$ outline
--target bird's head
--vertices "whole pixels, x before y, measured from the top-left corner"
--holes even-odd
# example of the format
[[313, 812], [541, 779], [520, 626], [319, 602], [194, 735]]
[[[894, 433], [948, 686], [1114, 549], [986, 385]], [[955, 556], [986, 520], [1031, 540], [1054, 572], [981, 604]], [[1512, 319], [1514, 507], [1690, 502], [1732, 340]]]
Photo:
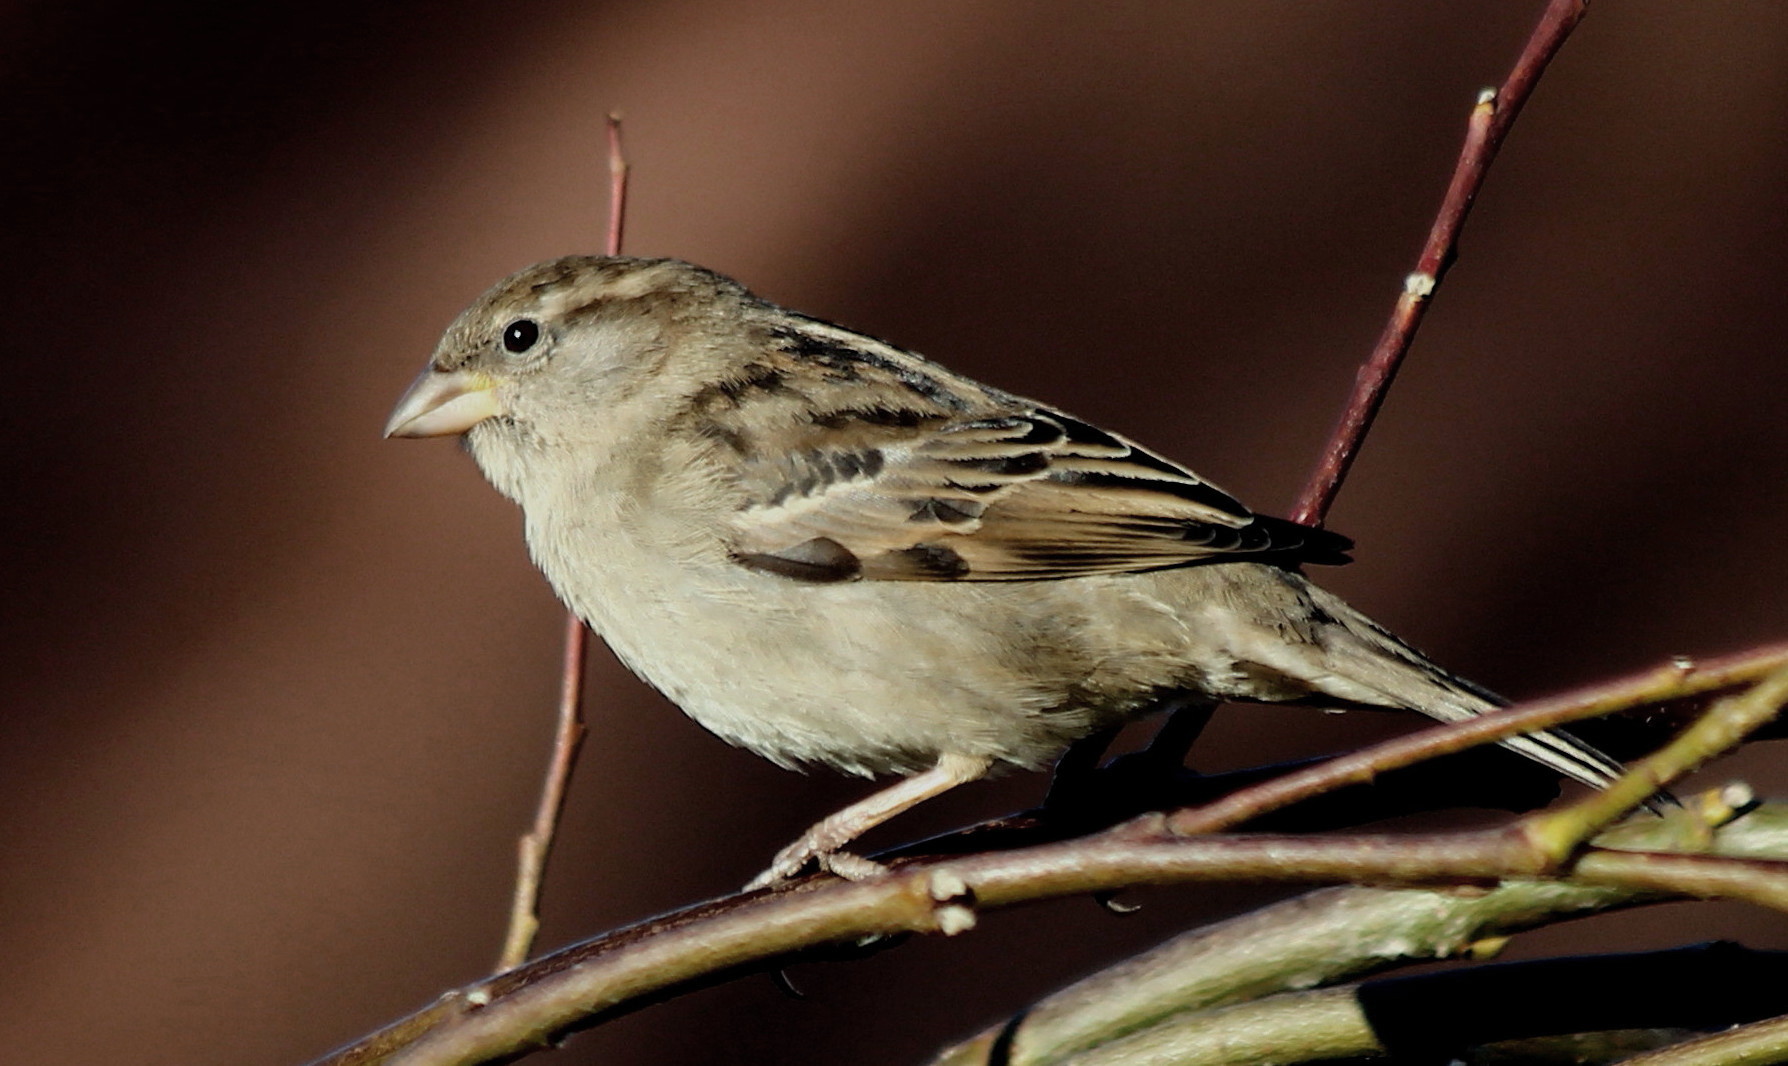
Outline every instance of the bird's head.
[[468, 447], [495, 482], [498, 467], [512, 467], [530, 451], [618, 440], [674, 407], [678, 397], [699, 389], [731, 358], [742, 319], [762, 303], [729, 278], [678, 260], [572, 256], [536, 264], [500, 281], [465, 310], [445, 332], [427, 366], [400, 399], [385, 426], [385, 436], [415, 438], [466, 435]]
[[399, 401], [385, 428], [386, 437], [431, 437], [464, 434], [496, 421], [547, 437], [574, 437], [606, 408], [644, 392], [675, 390], [686, 382], [703, 380], [708, 364], [725, 358], [710, 336], [718, 333], [758, 301], [732, 280], [679, 260], [576, 256], [538, 263], [499, 282], [468, 307], [445, 332], [426, 368]]

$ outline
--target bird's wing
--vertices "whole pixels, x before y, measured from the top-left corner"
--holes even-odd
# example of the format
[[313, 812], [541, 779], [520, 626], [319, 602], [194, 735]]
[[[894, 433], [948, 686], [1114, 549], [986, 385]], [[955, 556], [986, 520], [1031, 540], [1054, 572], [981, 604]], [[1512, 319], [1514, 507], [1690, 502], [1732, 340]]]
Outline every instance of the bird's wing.
[[1028, 407], [976, 418], [930, 418], [916, 425], [831, 425], [807, 447], [779, 451], [775, 459], [749, 460], [738, 469], [746, 503], [733, 518], [733, 554], [744, 565], [799, 580], [1043, 580], [1160, 569], [1225, 558], [1272, 557], [1289, 561], [1344, 561], [1348, 540], [1333, 533], [1255, 515], [1227, 494], [1182, 467], [1106, 431], [1051, 409]]

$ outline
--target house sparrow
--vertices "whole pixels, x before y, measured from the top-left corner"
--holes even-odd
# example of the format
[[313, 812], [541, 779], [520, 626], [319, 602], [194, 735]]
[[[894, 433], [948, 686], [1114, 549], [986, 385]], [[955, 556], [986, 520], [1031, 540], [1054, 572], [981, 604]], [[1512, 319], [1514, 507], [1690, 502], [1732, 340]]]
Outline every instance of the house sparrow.
[[[872, 865], [838, 850], [869, 827], [1001, 765], [1039, 768], [1079, 739], [1155, 708], [1168, 696], [1414, 710], [1450, 722], [1499, 706], [1496, 696], [1443, 670], [1300, 573], [1300, 564], [1346, 562], [1345, 537], [1258, 514], [1178, 464], [1063, 412], [977, 383], [907, 350], [767, 302], [725, 276], [669, 258], [567, 257], [532, 266], [497, 284], [457, 318], [388, 421], [387, 437], [460, 435], [490, 483], [521, 506], [531, 555], [562, 599], [637, 673], [710, 731], [786, 767], [818, 763], [855, 775], [902, 774], [906, 778], [824, 819], [778, 855], [754, 886], [789, 878], [813, 860], [849, 876]], [[1565, 733], [1512, 738], [1506, 745], [1573, 778], [1601, 786], [1621, 771], [1618, 763]]]

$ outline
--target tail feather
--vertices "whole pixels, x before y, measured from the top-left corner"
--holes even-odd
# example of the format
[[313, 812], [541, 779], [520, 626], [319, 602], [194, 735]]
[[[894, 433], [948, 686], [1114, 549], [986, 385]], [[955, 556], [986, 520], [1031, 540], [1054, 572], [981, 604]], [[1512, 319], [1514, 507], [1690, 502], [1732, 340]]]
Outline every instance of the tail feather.
[[1528, 757], [1574, 779], [1597, 788], [1606, 788], [1624, 773], [1625, 769], [1621, 763], [1568, 732], [1553, 730], [1514, 738], [1501, 742], [1503, 746]]
[[[1444, 670], [1412, 647], [1336, 597], [1311, 584], [1307, 589], [1317, 607], [1333, 621], [1316, 637], [1323, 650], [1327, 670], [1351, 683], [1344, 688], [1373, 690], [1379, 698], [1365, 702], [1417, 711], [1442, 721], [1459, 721], [1507, 706], [1508, 701], [1486, 689]], [[1505, 747], [1573, 779], [1597, 788], [1605, 788], [1626, 772], [1622, 763], [1566, 731], [1551, 730], [1515, 737], [1499, 742]], [[1652, 808], [1676, 803], [1668, 793], [1660, 793]], [[1359, 698], [1344, 690], [1331, 693], [1349, 699]]]

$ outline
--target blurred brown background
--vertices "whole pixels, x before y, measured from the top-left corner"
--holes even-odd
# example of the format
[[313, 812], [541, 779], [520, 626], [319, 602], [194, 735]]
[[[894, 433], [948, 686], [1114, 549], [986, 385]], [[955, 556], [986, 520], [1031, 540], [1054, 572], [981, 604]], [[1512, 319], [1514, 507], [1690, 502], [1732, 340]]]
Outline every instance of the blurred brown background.
[[[790, 305], [879, 334], [1154, 443], [1266, 511], [1286, 510], [1426, 230], [1476, 89], [1503, 76], [1540, 3], [757, 2], [127, 5], [94, 0], [0, 9], [8, 516], [0, 798], [0, 1044], [19, 1063], [296, 1063], [419, 1004], [489, 965], [549, 729], [560, 611], [525, 557], [516, 516], [451, 445], [381, 442], [381, 420], [453, 314], [494, 279], [533, 260], [601, 245], [603, 114], [624, 110], [636, 176], [628, 249], [702, 261]], [[1514, 131], [1399, 389], [1333, 519], [1360, 542], [1357, 564], [1324, 579], [1447, 663], [1513, 695], [1535, 695], [1689, 653], [1725, 651], [1788, 635], [1784, 210], [1788, 192], [1788, 6], [1684, 3], [1597, 4]], [[760, 977], [655, 1008], [574, 1040], [555, 1063], [907, 1062], [1099, 962], [1266, 894], [1206, 887], [1148, 894], [1143, 914], [1120, 922], [1083, 900], [990, 917], [974, 935], [793, 973], [810, 998], [791, 1002]], [[780, 772], [707, 736], [597, 653], [590, 742], [551, 882], [543, 943], [553, 945], [737, 886], [798, 830], [866, 786]], [[1743, 935], [1756, 946], [1788, 946], [1782, 918], [1733, 907], [1678, 907], [1600, 920], [1519, 940], [1517, 954]], [[1353, 744], [1402, 727], [1388, 718], [1232, 709], [1196, 755], [1213, 769]], [[1028, 775], [972, 788], [904, 820], [883, 841], [1034, 802], [1044, 782]], [[1782, 790], [1784, 746], [1763, 746], [1721, 769]]]

